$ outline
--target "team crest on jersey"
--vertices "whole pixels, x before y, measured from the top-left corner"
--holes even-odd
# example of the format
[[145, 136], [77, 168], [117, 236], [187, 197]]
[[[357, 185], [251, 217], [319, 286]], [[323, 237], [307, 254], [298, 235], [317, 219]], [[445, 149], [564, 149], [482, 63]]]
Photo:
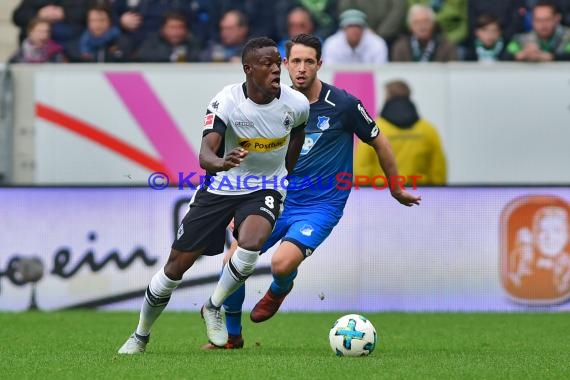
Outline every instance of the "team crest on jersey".
[[212, 129], [214, 124], [215, 114], [212, 113], [205, 115], [203, 128], [206, 129]]
[[283, 125], [286, 129], [288, 131], [293, 127], [294, 121], [293, 115], [292, 112], [286, 111], [288, 112], [284, 112], [284, 114], [282, 122]]
[[322, 130], [326, 130], [330, 128], [330, 118], [325, 116], [317, 116], [317, 127]]

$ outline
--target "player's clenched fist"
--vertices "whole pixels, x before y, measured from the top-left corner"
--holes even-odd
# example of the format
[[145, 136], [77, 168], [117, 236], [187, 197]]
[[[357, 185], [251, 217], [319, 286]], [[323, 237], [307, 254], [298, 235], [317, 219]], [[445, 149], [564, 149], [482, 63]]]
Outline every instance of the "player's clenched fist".
[[240, 147], [238, 147], [233, 149], [229, 152], [223, 157], [222, 169], [220, 170], [225, 171], [231, 169], [231, 168], [239, 166], [241, 162], [247, 155], [248, 151]]

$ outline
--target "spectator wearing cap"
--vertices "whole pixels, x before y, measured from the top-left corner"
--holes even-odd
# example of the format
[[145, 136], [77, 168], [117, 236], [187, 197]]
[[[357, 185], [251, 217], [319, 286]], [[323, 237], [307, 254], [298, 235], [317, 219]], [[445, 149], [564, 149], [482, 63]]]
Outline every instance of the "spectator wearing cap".
[[385, 41], [371, 30], [367, 25], [366, 18], [366, 14], [361, 11], [354, 9], [350, 9], [343, 12], [340, 16], [340, 29], [334, 34], [325, 40], [323, 47], [323, 61], [329, 64], [372, 63], [386, 63], [388, 59], [388, 49]]
[[407, 8], [406, 2], [402, 0], [339, 0], [338, 5], [339, 14], [348, 9], [358, 9], [366, 13], [369, 26], [372, 29], [390, 45], [399, 35], [405, 23], [405, 19]]

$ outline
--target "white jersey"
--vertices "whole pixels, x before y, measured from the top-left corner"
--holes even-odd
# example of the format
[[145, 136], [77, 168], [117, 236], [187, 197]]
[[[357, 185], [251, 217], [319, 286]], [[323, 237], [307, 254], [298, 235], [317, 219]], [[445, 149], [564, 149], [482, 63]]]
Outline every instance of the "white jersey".
[[264, 189], [273, 189], [281, 192], [285, 191], [287, 184], [285, 178], [288, 173], [285, 164], [291, 129], [305, 125], [308, 119], [310, 104], [303, 94], [286, 86], [281, 86], [280, 97], [267, 104], [257, 104], [246, 96], [245, 83], [240, 83], [227, 86], [214, 97], [207, 108], [209, 112], [205, 118], [204, 126], [205, 130], [214, 128], [214, 117], [216, 116], [225, 124], [224, 145], [224, 155], [237, 147], [242, 147], [249, 152], [238, 167], [234, 167], [227, 171], [217, 173], [207, 191], [216, 194], [245, 194]]

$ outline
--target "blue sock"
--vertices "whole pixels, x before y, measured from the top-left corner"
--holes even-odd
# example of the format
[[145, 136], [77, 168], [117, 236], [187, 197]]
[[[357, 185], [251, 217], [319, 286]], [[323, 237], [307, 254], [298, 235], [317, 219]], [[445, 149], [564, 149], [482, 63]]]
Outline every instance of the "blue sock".
[[245, 297], [245, 284], [242, 284], [240, 288], [239, 288], [227, 298], [223, 304], [225, 310], [226, 320], [226, 325], [229, 335], [237, 335], [241, 334], [242, 327], [241, 323], [242, 307]]
[[282, 295], [288, 293], [291, 289], [293, 285], [293, 282], [296, 277], [298, 273], [297, 268], [288, 275], [282, 277], [278, 277], [273, 273], [273, 281], [271, 284], [270, 289], [274, 294], [278, 295]]

